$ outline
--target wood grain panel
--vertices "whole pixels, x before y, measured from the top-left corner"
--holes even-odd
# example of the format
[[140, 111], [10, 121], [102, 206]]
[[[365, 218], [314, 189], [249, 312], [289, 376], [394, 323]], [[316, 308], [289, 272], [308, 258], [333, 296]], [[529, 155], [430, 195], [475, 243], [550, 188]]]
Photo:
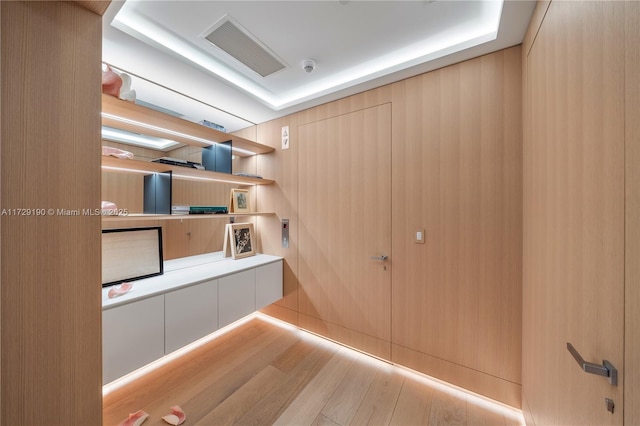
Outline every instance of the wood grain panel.
[[625, 424], [640, 424], [640, 368], [640, 338], [640, 286], [636, 284], [640, 282], [640, 167], [640, 93], [640, 49], [640, 2], [625, 2], [625, 156], [625, 282], [625, 357], [624, 420]]
[[[284, 257], [283, 290], [284, 298], [275, 303], [287, 310], [275, 309], [269, 310], [269, 314], [297, 325], [298, 295], [298, 216], [297, 210], [298, 198], [298, 152], [299, 146], [297, 134], [297, 116], [294, 115], [264, 123], [257, 126], [257, 132], [258, 142], [274, 147], [276, 152], [258, 157], [257, 173], [273, 178], [276, 183], [272, 185], [256, 188], [259, 208], [265, 211], [275, 212], [276, 216], [259, 218], [258, 223], [261, 230], [261, 239], [263, 250], [267, 253]], [[283, 248], [281, 242], [281, 219], [289, 219], [289, 248]], [[282, 126], [289, 126], [290, 134], [290, 148], [286, 150], [281, 150], [281, 130]], [[294, 315], [289, 311], [295, 311]]]
[[480, 394], [514, 407], [521, 407], [521, 385], [457, 364], [404, 347], [392, 344], [393, 362], [420, 372], [424, 372], [431, 376]]
[[[525, 63], [527, 79], [525, 100], [528, 120], [524, 164], [524, 245], [523, 286], [525, 306], [523, 320], [523, 391], [530, 410], [526, 417], [538, 424], [621, 424], [624, 409], [622, 395], [624, 377], [615, 388], [604, 379], [583, 373], [566, 349], [566, 343], [571, 342], [585, 359], [595, 362], [608, 358], [624, 376], [623, 351], [624, 291], [624, 169], [624, 2], [552, 2]], [[612, 398], [616, 405], [614, 414], [607, 412], [603, 398]]]
[[391, 105], [386, 104], [298, 127], [299, 155], [299, 197], [298, 201], [299, 235], [299, 293], [300, 313], [388, 342], [390, 338], [390, 268], [381, 262], [369, 260], [371, 256], [389, 255], [391, 246], [391, 180]]
[[[394, 344], [513, 383], [520, 384], [521, 336], [522, 189], [521, 166], [522, 144], [521, 127], [521, 54], [518, 46], [397, 83], [393, 87], [393, 278], [392, 335]], [[415, 244], [415, 231], [426, 229], [426, 244]], [[419, 370], [438, 377], [438, 370]], [[511, 397], [509, 403], [520, 403]], [[394, 352], [392, 360], [399, 363]]]
[[111, 2], [111, 0], [82, 0], [80, 1], [74, 1], [79, 5], [101, 16], [105, 13]]
[[[66, 216], [53, 214], [44, 216], [2, 215], [1, 262], [1, 384], [2, 410], [0, 423], [7, 425], [30, 425], [63, 422], [67, 424], [101, 424], [100, 218], [96, 216]], [[100, 73], [101, 17], [71, 2], [1, 2], [1, 94], [3, 107], [1, 122], [1, 179], [0, 204], [3, 209], [93, 209], [100, 205]]]
[[101, 183], [102, 181], [101, 192], [101, 200], [115, 203], [119, 209], [127, 209], [130, 214], [138, 214], [143, 213], [143, 199], [144, 175], [140, 174], [128, 174], [120, 173], [102, 172]]
[[391, 360], [391, 348], [388, 340], [380, 339], [339, 325], [310, 316], [300, 312], [298, 315], [298, 326], [303, 329], [307, 330], [350, 347], [355, 348], [368, 354], [387, 360]]
[[523, 55], [527, 55], [530, 49], [533, 44], [538, 33], [540, 27], [544, 19], [544, 17], [551, 2], [551, 0], [538, 0], [525, 35], [524, 39], [522, 43], [522, 47]]

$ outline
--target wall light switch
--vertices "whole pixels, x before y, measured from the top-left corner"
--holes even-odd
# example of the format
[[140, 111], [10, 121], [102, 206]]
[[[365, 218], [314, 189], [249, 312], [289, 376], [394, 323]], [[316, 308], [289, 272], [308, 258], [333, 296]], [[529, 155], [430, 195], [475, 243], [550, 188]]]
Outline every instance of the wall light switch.
[[287, 219], [283, 219], [281, 220], [282, 232], [282, 247], [285, 248], [289, 248], [289, 220]]
[[424, 244], [425, 242], [425, 230], [423, 229], [417, 229], [415, 233], [415, 242], [419, 244]]

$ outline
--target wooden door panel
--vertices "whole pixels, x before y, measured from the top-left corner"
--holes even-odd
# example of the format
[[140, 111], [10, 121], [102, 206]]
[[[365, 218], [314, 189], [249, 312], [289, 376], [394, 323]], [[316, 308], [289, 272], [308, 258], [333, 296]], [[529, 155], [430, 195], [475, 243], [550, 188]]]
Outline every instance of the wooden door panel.
[[[523, 380], [525, 396], [536, 424], [622, 424], [624, 284], [624, 2], [554, 2], [550, 6], [536, 40], [527, 58], [527, 105], [530, 133], [525, 140], [524, 207], [524, 346]], [[584, 373], [566, 349], [566, 342], [571, 342], [586, 360], [598, 363], [607, 358], [619, 369], [619, 384], [614, 388], [604, 378]], [[616, 406], [614, 414], [606, 411], [604, 398], [614, 399]]]
[[391, 105], [387, 104], [304, 125], [298, 128], [299, 148], [299, 247], [300, 313], [380, 339], [390, 341], [390, 264], [371, 260], [371, 256], [390, 255], [391, 239], [391, 162]]

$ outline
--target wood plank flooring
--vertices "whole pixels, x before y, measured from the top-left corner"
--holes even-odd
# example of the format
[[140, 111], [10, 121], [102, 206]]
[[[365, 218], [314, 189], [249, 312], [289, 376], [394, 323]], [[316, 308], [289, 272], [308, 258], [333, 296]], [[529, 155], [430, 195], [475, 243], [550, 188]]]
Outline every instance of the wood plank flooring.
[[282, 327], [258, 316], [220, 337], [104, 396], [103, 401], [103, 425], [117, 425], [131, 412], [142, 409], [151, 414], [144, 426], [165, 425], [162, 419], [172, 405], [180, 405], [188, 415], [185, 425], [336, 425], [359, 424], [382, 425], [508, 425], [523, 424], [522, 416], [514, 410], [501, 411], [501, 407], [464, 392], [435, 383], [386, 363], [373, 359], [291, 327]]

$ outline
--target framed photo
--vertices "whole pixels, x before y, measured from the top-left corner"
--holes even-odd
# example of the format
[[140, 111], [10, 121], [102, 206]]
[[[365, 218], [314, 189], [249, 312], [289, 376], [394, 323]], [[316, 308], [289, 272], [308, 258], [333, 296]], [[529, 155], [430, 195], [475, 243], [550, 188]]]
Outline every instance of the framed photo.
[[102, 287], [110, 286], [163, 274], [162, 227], [148, 227], [146, 228], [134, 228], [108, 229], [102, 230]]
[[251, 223], [237, 223], [227, 225], [228, 231], [229, 246], [231, 250], [231, 256], [235, 259], [247, 257], [255, 255], [255, 245], [256, 243], [255, 238], [254, 225]]
[[250, 213], [250, 208], [249, 191], [242, 189], [231, 189], [231, 196], [229, 212], [232, 213]]

